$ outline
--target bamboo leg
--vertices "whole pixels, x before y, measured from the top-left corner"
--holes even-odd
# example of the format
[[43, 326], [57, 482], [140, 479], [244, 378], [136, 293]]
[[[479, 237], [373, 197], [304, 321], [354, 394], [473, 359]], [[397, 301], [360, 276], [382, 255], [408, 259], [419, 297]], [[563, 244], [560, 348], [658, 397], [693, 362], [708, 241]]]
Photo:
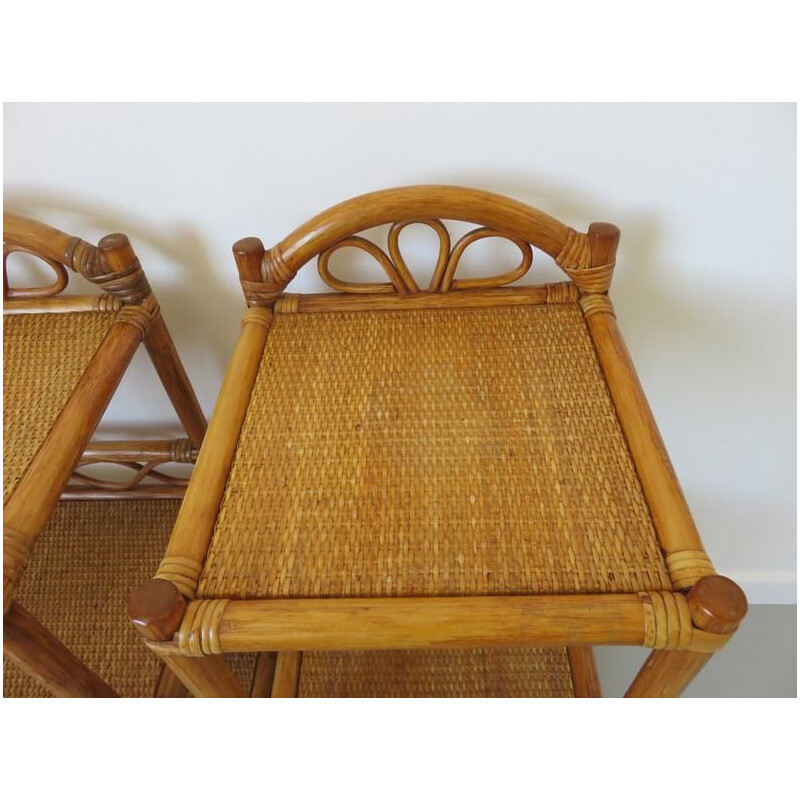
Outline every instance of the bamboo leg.
[[195, 697], [247, 697], [245, 691], [221, 655], [190, 657], [178, 655], [169, 655], [159, 652], [168, 669], [172, 670]]
[[[722, 576], [714, 575], [704, 577], [697, 581], [686, 595], [694, 629], [712, 634], [730, 634], [735, 631], [747, 612], [747, 601], [741, 589], [731, 580]], [[688, 650], [657, 650], [650, 654], [626, 693], [625, 697], [678, 697], [710, 659], [713, 653]]]
[[256, 697], [263, 698], [271, 696], [277, 657], [277, 652], [263, 652], [258, 655], [252, 683], [250, 697]]
[[57, 697], [117, 697], [116, 693], [72, 653], [51, 633], [28, 612], [12, 601], [3, 623], [3, 651], [17, 666], [44, 686]]
[[296, 697], [299, 684], [300, 672], [302, 657], [302, 652], [294, 651], [292, 652], [279, 652], [277, 656], [271, 697], [280, 698]]
[[134, 625], [164, 661], [166, 665], [196, 697], [245, 697], [245, 691], [220, 654], [195, 657], [180, 655], [177, 650], [171, 651], [170, 643], [181, 622], [186, 609], [186, 600], [172, 582], [164, 580], [151, 580], [133, 591], [128, 600], [127, 613]]
[[679, 697], [694, 678], [710, 659], [713, 654], [688, 651], [652, 651], [624, 696], [635, 698], [650, 697]]
[[200, 448], [208, 425], [205, 418], [163, 318], [159, 315], [149, 326], [144, 341], [147, 350], [164, 387], [194, 447]]
[[574, 689], [576, 697], [602, 697], [601, 689], [592, 648], [588, 646], [567, 647], [572, 676]]
[[[53, 510], [68, 479], [85, 448], [133, 355], [141, 340], [141, 331], [132, 324], [114, 323], [101, 344], [40, 448], [4, 508], [4, 527], [10, 530], [18, 545], [17, 556], [25, 549], [29, 551]], [[9, 606], [15, 583], [21, 576], [25, 564], [4, 546], [4, 610]], [[6, 573], [14, 578], [6, 581]]]
[[159, 678], [154, 696], [160, 698], [181, 698], [186, 697], [188, 693], [187, 689], [175, 673], [164, 664]]

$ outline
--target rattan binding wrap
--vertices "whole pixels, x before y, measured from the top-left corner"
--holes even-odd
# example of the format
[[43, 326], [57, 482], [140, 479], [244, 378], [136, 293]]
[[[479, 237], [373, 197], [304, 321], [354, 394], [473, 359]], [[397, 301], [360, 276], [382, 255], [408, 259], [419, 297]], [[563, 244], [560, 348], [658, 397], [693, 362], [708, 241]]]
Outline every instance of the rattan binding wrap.
[[62, 314], [4, 314], [3, 329], [3, 503], [7, 501], [59, 415], [114, 320], [114, 314], [100, 311]]
[[389, 312], [373, 311], [275, 315], [197, 593], [198, 598], [445, 596], [672, 590], [644, 499], [579, 306], [574, 304]]
[[298, 693], [300, 697], [573, 697], [574, 693], [569, 661], [566, 648], [513, 648], [503, 649], [322, 652], [303, 653]]
[[[180, 505], [181, 500], [72, 501], [59, 504], [47, 526], [40, 536], [26, 572], [17, 588], [16, 599], [123, 697], [147, 697], [153, 695], [162, 667], [160, 659], [146, 648], [126, 617], [125, 604], [130, 591], [150, 577], [163, 552]], [[3, 693], [5, 697], [47, 697], [49, 693], [7, 660], [3, 663]], [[239, 678], [248, 687], [254, 659], [250, 654], [228, 657]]]

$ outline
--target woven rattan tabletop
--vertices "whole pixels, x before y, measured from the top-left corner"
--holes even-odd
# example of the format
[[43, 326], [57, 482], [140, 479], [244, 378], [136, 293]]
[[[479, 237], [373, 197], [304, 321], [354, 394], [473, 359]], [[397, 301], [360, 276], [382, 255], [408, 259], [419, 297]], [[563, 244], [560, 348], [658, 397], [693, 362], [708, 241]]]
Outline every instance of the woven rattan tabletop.
[[276, 313], [269, 333], [198, 586], [197, 598], [284, 598], [606, 593], [672, 589], [644, 497], [580, 308], [573, 303], [413, 310]]

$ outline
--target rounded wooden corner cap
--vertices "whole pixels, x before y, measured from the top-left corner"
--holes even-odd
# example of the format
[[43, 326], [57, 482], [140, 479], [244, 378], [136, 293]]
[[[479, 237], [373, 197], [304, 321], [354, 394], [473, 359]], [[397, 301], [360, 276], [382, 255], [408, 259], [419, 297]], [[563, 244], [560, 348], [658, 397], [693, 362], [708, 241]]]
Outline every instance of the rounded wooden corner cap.
[[109, 252], [119, 250], [123, 248], [131, 248], [130, 242], [127, 236], [122, 233], [113, 233], [103, 237], [98, 244], [98, 249], [104, 252]]
[[171, 581], [160, 579], [153, 579], [135, 589], [128, 598], [127, 609], [128, 617], [145, 638], [155, 641], [167, 641], [180, 626], [187, 605], [186, 600], [175, 585]]
[[617, 226], [606, 222], [594, 222], [589, 225], [588, 232], [592, 266], [596, 267], [614, 263], [621, 233]]
[[256, 254], [263, 255], [265, 249], [261, 240], [256, 237], [246, 237], [235, 242], [232, 249], [235, 255], [249, 255]]
[[748, 605], [746, 597], [741, 589], [734, 581], [719, 575], [711, 575], [700, 578], [689, 591], [687, 599], [693, 622], [698, 628], [711, 633], [729, 633], [735, 630], [747, 613]]

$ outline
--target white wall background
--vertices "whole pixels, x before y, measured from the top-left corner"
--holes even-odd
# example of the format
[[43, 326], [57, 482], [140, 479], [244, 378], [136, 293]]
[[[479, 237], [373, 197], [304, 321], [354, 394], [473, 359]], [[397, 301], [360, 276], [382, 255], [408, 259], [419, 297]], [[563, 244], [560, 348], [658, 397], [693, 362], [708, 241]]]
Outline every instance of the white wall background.
[[[707, 547], [718, 569], [741, 581], [753, 602], [796, 602], [796, 109], [794, 105], [435, 104], [391, 105], [6, 105], [4, 109], [4, 206], [93, 240], [116, 229], [129, 234], [150, 279], [204, 408], [210, 414], [236, 336], [243, 303], [229, 246], [244, 235], [259, 235], [268, 247], [314, 213], [346, 198], [375, 189], [414, 183], [449, 183], [487, 188], [535, 205], [579, 229], [598, 219], [620, 225], [622, 238], [612, 294], [623, 331]], [[108, 412], [102, 431], [111, 436], [131, 427], [175, 428], [173, 413], [159, 391], [146, 357], [139, 357]], [[409, 231], [409, 258], [425, 273], [428, 238]], [[510, 255], [489, 243], [471, 255], [474, 270], [495, 256], [511, 266]], [[559, 278], [549, 259], [539, 253], [528, 282]], [[315, 291], [321, 286], [312, 265], [296, 281], [296, 288]]]

